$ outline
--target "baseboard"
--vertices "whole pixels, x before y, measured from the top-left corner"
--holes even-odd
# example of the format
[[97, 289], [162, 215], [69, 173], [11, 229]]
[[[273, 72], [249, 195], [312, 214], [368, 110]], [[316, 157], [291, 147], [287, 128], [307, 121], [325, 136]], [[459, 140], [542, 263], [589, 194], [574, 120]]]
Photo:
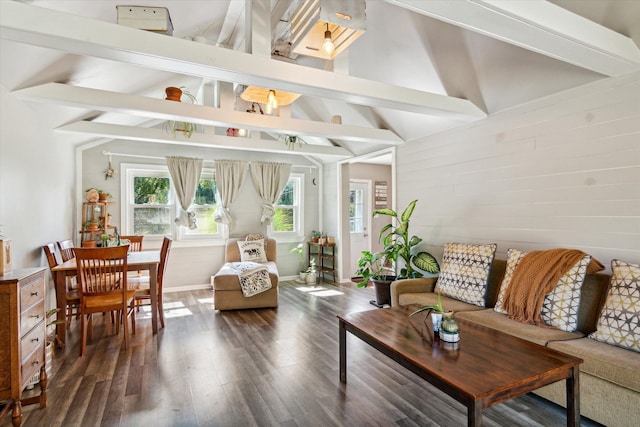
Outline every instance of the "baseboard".
[[206, 284], [186, 285], [182, 286], [168, 287], [164, 287], [163, 289], [163, 293], [167, 293], [185, 291], [197, 290], [208, 289], [212, 289], [211, 284], [207, 283]]

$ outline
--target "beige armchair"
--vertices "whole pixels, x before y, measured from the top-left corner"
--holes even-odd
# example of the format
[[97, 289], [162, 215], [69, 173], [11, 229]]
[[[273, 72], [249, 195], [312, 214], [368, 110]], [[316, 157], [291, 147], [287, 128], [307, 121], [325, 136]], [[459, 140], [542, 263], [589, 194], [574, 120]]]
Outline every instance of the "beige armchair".
[[[245, 297], [241, 291], [239, 279], [235, 271], [225, 265], [213, 276], [212, 282], [214, 297], [214, 308], [218, 310], [229, 310], [259, 308], [269, 308], [278, 306], [278, 290], [279, 276], [276, 263], [277, 257], [277, 244], [275, 240], [270, 238], [265, 238], [267, 263], [265, 263], [269, 271], [269, 275], [272, 285], [271, 289], [256, 295], [249, 297]], [[235, 238], [227, 240], [225, 251], [225, 263], [241, 261], [240, 251], [237, 242], [244, 239]]]

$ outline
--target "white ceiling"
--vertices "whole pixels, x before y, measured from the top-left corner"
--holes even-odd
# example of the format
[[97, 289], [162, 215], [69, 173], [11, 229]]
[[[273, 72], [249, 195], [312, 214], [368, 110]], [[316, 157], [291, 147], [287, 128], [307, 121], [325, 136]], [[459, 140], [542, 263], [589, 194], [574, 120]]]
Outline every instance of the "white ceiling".
[[[16, 2], [0, 0], [0, 85], [33, 104], [33, 113], [41, 115], [43, 124], [69, 133], [68, 142], [79, 144], [102, 138], [125, 138], [130, 134], [141, 140], [240, 148], [244, 147], [223, 134], [230, 125], [263, 131], [263, 137], [246, 143], [246, 147], [267, 151], [287, 150], [282, 142], [269, 140], [281, 134], [297, 134], [309, 143], [298, 153], [328, 161], [405, 143], [559, 91], [613, 75], [640, 69], [640, 0], [531, 0], [515, 2], [500, 0], [417, 1], [405, 0], [367, 0], [367, 31], [340, 57], [332, 62], [298, 56], [295, 64], [244, 53], [246, 36], [252, 29], [245, 18], [246, 4], [243, 0], [197, 0], [145, 1], [143, 6], [168, 8], [174, 28], [173, 40], [139, 30], [123, 31], [117, 24], [116, 6], [122, 2], [107, 0], [36, 0]], [[260, 117], [233, 110], [232, 83], [257, 84], [303, 94], [290, 108], [280, 108], [280, 117]], [[208, 130], [187, 140], [173, 140], [150, 128], [169, 116], [200, 119]], [[272, 38], [280, 43], [286, 31], [287, 10], [300, 1], [271, 0]], [[177, 105], [163, 101], [165, 86], [188, 86], [208, 107]], [[222, 82], [220, 106], [207, 103], [212, 77]], [[198, 35], [198, 28], [207, 29], [208, 46], [182, 40]], [[46, 8], [103, 22], [93, 22], [36, 8]], [[330, 124], [332, 115], [341, 115], [343, 126]], [[255, 45], [261, 40], [253, 24]], [[63, 83], [57, 86], [41, 86], [49, 83]]]

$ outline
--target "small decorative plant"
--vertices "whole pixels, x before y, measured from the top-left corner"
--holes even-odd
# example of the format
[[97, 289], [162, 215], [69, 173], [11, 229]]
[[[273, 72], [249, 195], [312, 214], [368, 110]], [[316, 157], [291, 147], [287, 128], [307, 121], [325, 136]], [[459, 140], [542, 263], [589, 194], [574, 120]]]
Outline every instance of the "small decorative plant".
[[282, 138], [286, 145], [288, 149], [293, 150], [295, 149], [297, 144], [300, 147], [305, 144], [307, 144], [307, 142], [303, 140], [299, 137], [295, 135], [284, 135]]
[[[173, 134], [174, 137], [176, 137], [177, 132], [181, 132], [188, 138], [190, 138], [194, 131], [198, 130], [197, 124], [192, 123], [183, 121], [178, 121], [170, 120], [163, 123], [163, 129], [168, 132]], [[190, 93], [186, 87], [183, 86], [179, 88], [182, 91], [181, 96], [186, 96], [192, 103], [196, 103], [197, 100], [195, 96]]]
[[438, 291], [437, 298], [437, 304], [435, 304], [427, 306], [423, 306], [413, 312], [409, 315], [409, 317], [426, 311], [427, 315], [432, 312], [440, 313], [444, 313], [446, 312], [443, 307], [440, 294]]
[[[298, 245], [290, 250], [290, 253], [294, 253], [297, 254], [300, 259], [301, 265], [304, 264], [304, 245], [303, 243], [299, 243]], [[302, 273], [305, 270], [301, 270]]]
[[[47, 327], [59, 324], [66, 323], [66, 321], [61, 319], [57, 319], [57, 315], [55, 320], [51, 320], [52, 316], [56, 314], [60, 311], [60, 308], [53, 308], [46, 312], [46, 327]], [[64, 344], [55, 333], [55, 332], [50, 336], [47, 331], [46, 341], [47, 343], [56, 344], [60, 347], [64, 347]]]

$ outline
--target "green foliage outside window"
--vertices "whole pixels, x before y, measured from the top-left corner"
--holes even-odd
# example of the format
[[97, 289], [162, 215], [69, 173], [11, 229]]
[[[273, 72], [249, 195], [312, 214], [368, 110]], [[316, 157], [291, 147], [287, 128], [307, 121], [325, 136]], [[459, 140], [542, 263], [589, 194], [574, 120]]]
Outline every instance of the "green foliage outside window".
[[283, 232], [287, 232], [294, 231], [294, 209], [289, 207], [294, 205], [294, 185], [290, 180], [283, 190], [278, 201], [277, 201], [274, 213], [273, 226], [274, 231]]
[[150, 203], [165, 204], [169, 204], [170, 186], [170, 179], [161, 177], [134, 177], [134, 204], [145, 204]]

